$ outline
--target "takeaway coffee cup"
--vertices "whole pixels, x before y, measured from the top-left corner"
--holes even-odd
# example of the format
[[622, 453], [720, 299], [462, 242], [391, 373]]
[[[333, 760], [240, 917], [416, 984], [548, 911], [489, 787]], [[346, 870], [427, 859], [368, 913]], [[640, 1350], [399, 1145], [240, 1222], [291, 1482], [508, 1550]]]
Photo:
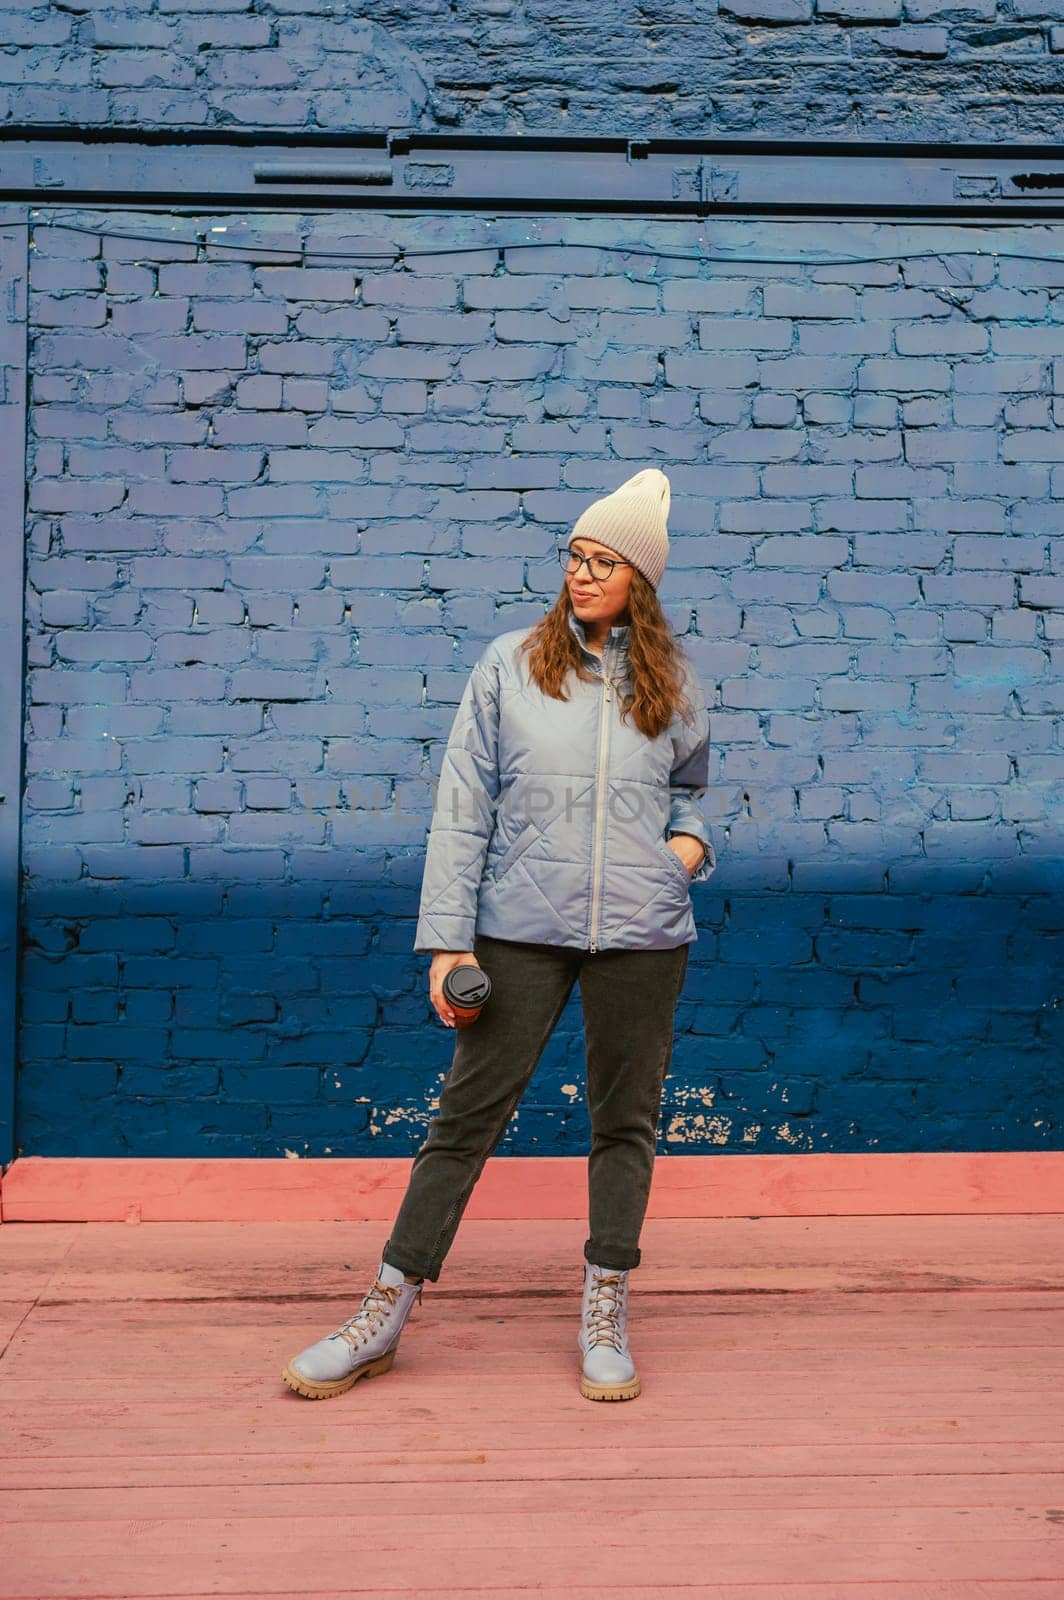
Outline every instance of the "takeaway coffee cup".
[[468, 1026], [478, 1018], [481, 1010], [491, 993], [491, 981], [486, 972], [477, 965], [468, 963], [453, 967], [446, 975], [442, 985], [444, 997], [455, 1013], [455, 1027]]

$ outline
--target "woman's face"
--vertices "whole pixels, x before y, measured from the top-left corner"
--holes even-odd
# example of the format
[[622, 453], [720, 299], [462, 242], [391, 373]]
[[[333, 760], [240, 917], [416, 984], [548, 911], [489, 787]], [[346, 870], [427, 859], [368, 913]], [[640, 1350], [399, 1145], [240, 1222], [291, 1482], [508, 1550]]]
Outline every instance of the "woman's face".
[[[589, 564], [585, 563], [574, 573], [565, 573], [571, 602], [579, 620], [585, 623], [599, 623], [611, 626], [622, 618], [626, 610], [634, 568], [629, 564], [616, 565], [608, 579], [592, 576]], [[620, 561], [621, 557], [607, 546], [589, 538], [581, 537], [570, 542], [569, 548], [582, 556], [593, 557], [597, 555]]]

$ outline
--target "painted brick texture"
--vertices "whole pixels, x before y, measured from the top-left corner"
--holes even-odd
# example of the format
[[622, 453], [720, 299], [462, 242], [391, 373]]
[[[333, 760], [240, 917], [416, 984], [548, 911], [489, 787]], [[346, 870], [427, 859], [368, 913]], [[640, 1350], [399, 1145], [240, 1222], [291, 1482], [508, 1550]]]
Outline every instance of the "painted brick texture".
[[1057, 142], [1063, 109], [1063, 0], [804, 0], [721, 0], [718, 5], [646, 7], [631, 0], [475, 5], [403, 0], [402, 5], [307, 0], [65, 0], [61, 7], [6, 0], [0, 14], [0, 120], [124, 128], [457, 129], [469, 133], [530, 132], [692, 136]]
[[[410, 952], [435, 777], [465, 676], [487, 638], [539, 618], [561, 584], [554, 551], [588, 501], [650, 462], [670, 473], [672, 550], [661, 597], [701, 674], [712, 716], [712, 786], [705, 800], [720, 868], [694, 896], [699, 925], [663, 1105], [661, 1151], [1036, 1149], [1060, 1143], [1061, 799], [1064, 788], [1064, 263], [1027, 260], [1028, 232], [864, 224], [698, 223], [529, 218], [106, 214], [32, 218], [26, 762], [19, 1154], [411, 1155], [423, 1136], [453, 1045], [427, 1004], [427, 960]], [[578, 994], [564, 1016], [499, 1152], [580, 1153], [587, 1143]], [[305, 266], [248, 256], [255, 241], [298, 246], [299, 234], [352, 260]], [[256, 18], [225, 13], [195, 25], [251, 29]], [[140, 21], [153, 42], [172, 22], [163, 11]], [[66, 12], [51, 25], [71, 32], [90, 17]]]

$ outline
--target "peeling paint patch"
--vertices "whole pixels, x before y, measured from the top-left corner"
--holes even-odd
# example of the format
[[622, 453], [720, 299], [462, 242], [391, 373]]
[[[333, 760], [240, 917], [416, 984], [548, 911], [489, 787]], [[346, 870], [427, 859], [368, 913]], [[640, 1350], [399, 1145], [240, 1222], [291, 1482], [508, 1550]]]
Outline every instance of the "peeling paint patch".
[[707, 1117], [703, 1114], [676, 1113], [669, 1120], [666, 1127], [666, 1137], [670, 1142], [683, 1143], [708, 1143], [722, 1145], [727, 1143], [731, 1133], [732, 1119], [722, 1115]]
[[[436, 1099], [429, 1102], [428, 1110], [420, 1104], [403, 1106], [390, 1105], [383, 1107], [373, 1106], [368, 1123], [369, 1134], [378, 1135], [395, 1125], [409, 1125], [417, 1131], [419, 1136], [423, 1136], [433, 1112], [438, 1109], [439, 1103]], [[375, 1120], [383, 1117], [383, 1121]]]
[[671, 1095], [672, 1103], [680, 1105], [686, 1105], [693, 1101], [708, 1107], [715, 1103], [717, 1091], [715, 1087], [694, 1085], [678, 1085]]
[[811, 1148], [811, 1140], [807, 1133], [793, 1129], [790, 1124], [785, 1122], [774, 1130], [776, 1137], [782, 1142], [796, 1148]]

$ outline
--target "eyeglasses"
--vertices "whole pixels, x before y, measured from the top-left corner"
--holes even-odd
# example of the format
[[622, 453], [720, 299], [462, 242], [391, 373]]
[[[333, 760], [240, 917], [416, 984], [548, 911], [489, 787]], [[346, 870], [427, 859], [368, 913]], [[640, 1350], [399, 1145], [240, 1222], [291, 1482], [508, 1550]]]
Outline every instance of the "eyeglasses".
[[611, 577], [615, 568], [619, 566], [629, 566], [630, 562], [610, 558], [597, 554], [582, 556], [577, 552], [568, 548], [559, 548], [558, 553], [559, 561], [566, 575], [578, 573], [582, 564], [586, 564], [590, 575], [596, 581], [606, 581]]

